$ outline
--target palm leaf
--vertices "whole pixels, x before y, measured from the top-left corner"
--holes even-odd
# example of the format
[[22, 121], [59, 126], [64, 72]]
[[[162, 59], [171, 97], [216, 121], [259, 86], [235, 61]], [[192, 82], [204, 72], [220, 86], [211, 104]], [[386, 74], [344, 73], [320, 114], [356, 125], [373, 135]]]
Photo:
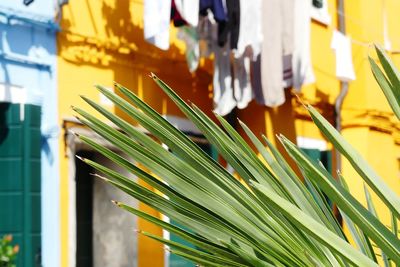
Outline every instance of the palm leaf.
[[[302, 171], [304, 177], [298, 177], [271, 142], [263, 136], [267, 148], [243, 122], [239, 122], [257, 150], [253, 149], [223, 117], [216, 116], [222, 128], [195, 105], [188, 105], [164, 82], [152, 75], [153, 79], [178, 107], [197, 127], [225, 160], [233, 167], [244, 183], [239, 181], [208, 155], [186, 135], [174, 127], [158, 113], [128, 89], [119, 84], [115, 84], [117, 94], [101, 86], [97, 86], [98, 90], [128, 116], [150, 132], [151, 136], [86, 97], [81, 98], [107, 119], [110, 124], [79, 108], [73, 108], [79, 115], [80, 121], [114, 146], [117, 150], [126, 154], [128, 158], [97, 143], [92, 139], [79, 134], [80, 140], [159, 191], [160, 195], [113, 170], [88, 159], [81, 159], [105, 176], [96, 176], [172, 219], [190, 230], [183, 229], [119, 202], [114, 202], [120, 207], [182, 238], [197, 247], [192, 248], [145, 232], [141, 233], [170, 247], [172, 253], [206, 266], [377, 266], [369, 240], [373, 240], [394, 263], [400, 263], [399, 247], [400, 243], [396, 232], [400, 206], [398, 197], [382, 181], [359, 155], [327, 122], [324, 118], [311, 107], [307, 107], [315, 123], [350, 162], [393, 213], [393, 233], [365, 208], [339, 183], [323, 168], [313, 162], [297, 147], [284, 137], [280, 138], [283, 145]], [[372, 62], [373, 71], [395, 110], [398, 92], [393, 89], [400, 80], [386, 56], [378, 53], [387, 76]], [[351, 246], [326, 202], [322, 192], [337, 204], [356, 241], [357, 248]], [[144, 168], [139, 167], [131, 161], [141, 164]]]

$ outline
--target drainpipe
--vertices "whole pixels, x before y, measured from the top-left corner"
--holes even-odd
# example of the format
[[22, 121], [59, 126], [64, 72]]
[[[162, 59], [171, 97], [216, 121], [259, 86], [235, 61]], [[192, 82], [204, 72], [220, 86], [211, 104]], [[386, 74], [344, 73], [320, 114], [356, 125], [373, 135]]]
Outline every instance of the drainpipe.
[[[334, 114], [335, 118], [335, 127], [338, 132], [341, 132], [342, 126], [341, 116], [341, 112], [342, 106], [344, 99], [348, 92], [348, 86], [349, 86], [348, 82], [343, 82], [343, 80], [340, 84], [340, 92], [335, 101], [335, 110]], [[339, 0], [337, 1], [339, 13], [338, 14], [338, 27], [339, 31], [345, 34], [345, 28], [344, 5], [344, 0]], [[341, 171], [342, 167], [341, 156], [340, 152], [336, 149], [335, 153], [336, 163], [336, 169], [340, 171]]]

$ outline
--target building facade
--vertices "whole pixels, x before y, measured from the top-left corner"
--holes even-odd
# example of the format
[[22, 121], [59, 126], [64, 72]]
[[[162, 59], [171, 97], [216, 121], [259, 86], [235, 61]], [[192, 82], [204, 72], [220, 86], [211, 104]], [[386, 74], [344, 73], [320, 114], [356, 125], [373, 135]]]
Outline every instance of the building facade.
[[[195, 78], [188, 72], [183, 54], [183, 46], [175, 38], [169, 52], [162, 52], [144, 41], [143, 36], [143, 1], [71, 1], [62, 8], [61, 30], [58, 34], [58, 52], [59, 124], [64, 126], [64, 140], [60, 139], [60, 168], [61, 182], [60, 186], [61, 236], [61, 258], [62, 266], [84, 266], [100, 260], [99, 266], [164, 266], [164, 251], [162, 246], [134, 234], [133, 228], [146, 229], [162, 234], [162, 231], [139, 219], [134, 219], [111, 205], [110, 198], [119, 198], [115, 191], [107, 191], [103, 183], [96, 181], [89, 181], [87, 185], [82, 184], [90, 171], [84, 169], [75, 159], [76, 153], [95, 158], [99, 156], [82, 145], [72, 132], [82, 131], [81, 126], [76, 121], [70, 108], [71, 104], [82, 106], [79, 95], [85, 95], [97, 101], [114, 112], [123, 114], [103, 98], [93, 86], [96, 83], [112, 88], [114, 80], [132, 89], [159, 111], [178, 121], [181, 116], [177, 109], [148, 77], [149, 72], [153, 72], [170, 81], [175, 88], [180, 88], [179, 92], [188, 99], [196, 94], [196, 103], [207, 110], [211, 110], [211, 104], [208, 100], [209, 92], [201, 88], [209, 88], [210, 75], [204, 68]], [[114, 216], [99, 221], [100, 201], [105, 201], [111, 210], [116, 212], [115, 216], [122, 218], [117, 227], [113, 228]], [[113, 257], [113, 249], [117, 244], [117, 248], [126, 247], [120, 252], [131, 255], [131, 258]], [[98, 237], [95, 229], [101, 229], [108, 233]], [[85, 236], [79, 234], [85, 231], [84, 224], [88, 227], [90, 234]], [[88, 203], [84, 211], [79, 204], [83, 202]], [[129, 244], [139, 244], [129, 252]], [[80, 246], [86, 240], [90, 247]], [[131, 237], [127, 240], [122, 239], [122, 235]], [[113, 244], [107, 243], [107, 240], [115, 240]], [[93, 214], [87, 217], [81, 214]], [[118, 228], [126, 231], [115, 231]]]
[[[91, 170], [74, 159], [76, 155], [85, 156], [110, 164], [74, 138], [73, 132], [91, 133], [74, 119], [70, 104], [84, 106], [78, 95], [89, 96], [117, 114], [124, 115], [92, 87], [96, 83], [111, 87], [115, 80], [132, 90], [189, 135], [198, 136], [198, 132], [147, 76], [152, 71], [167, 82], [185, 99], [189, 99], [211, 115], [212, 105], [212, 61], [203, 59], [198, 70], [192, 75], [187, 69], [184, 53], [184, 44], [176, 38], [176, 29], [171, 29], [171, 48], [163, 52], [143, 40], [143, 1], [118, 1], [114, 0], [64, 1], [36, 0], [27, 5], [22, 2], [8, 0], [0, 2], [0, 170], [3, 174], [0, 180], [0, 201], [4, 208], [0, 209], [0, 235], [11, 233], [21, 248], [18, 258], [19, 266], [114, 266], [172, 266], [176, 259], [165, 253], [161, 245], [133, 233], [134, 227], [164, 235], [162, 231], [140, 219], [133, 218], [113, 207], [108, 200], [114, 198], [122, 200], [126, 197], [90, 177]], [[311, 24], [311, 50], [316, 83], [302, 87], [300, 94], [303, 101], [315, 105], [333, 124], [340, 115], [343, 136], [359, 150], [396, 193], [400, 193], [399, 176], [399, 126], [371, 73], [367, 57], [377, 58], [369, 43], [381, 43], [400, 67], [400, 32], [396, 19], [400, 4], [394, 0], [372, 0], [367, 6], [362, 0], [346, 1], [342, 10], [334, 0], [329, 0], [320, 14], [315, 14]], [[236, 115], [256, 133], [264, 133], [275, 142], [275, 135], [282, 133], [318, 158], [327, 151], [334, 153], [331, 146], [313, 124], [298, 99], [288, 90], [285, 104], [276, 108], [262, 107], [253, 102], [245, 110], [238, 110]], [[350, 82], [339, 114], [334, 110], [339, 96], [345, 86], [335, 77], [335, 57], [331, 48], [332, 32], [341, 27], [351, 39], [356, 81]], [[341, 158], [342, 172], [355, 196], [365, 203], [362, 181], [346, 160]], [[390, 226], [390, 215], [381, 202], [375, 201], [379, 215]], [[131, 204], [158, 215], [147, 207], [132, 200]], [[334, 156], [331, 164], [334, 170], [338, 165]]]
[[[172, 259], [166, 254], [161, 245], [133, 233], [134, 227], [162, 235], [163, 231], [140, 219], [136, 219], [118, 211], [105, 201], [123, 196], [90, 178], [90, 170], [75, 159], [75, 154], [95, 159], [100, 157], [84, 145], [74, 136], [73, 132], [92, 134], [74, 118], [70, 105], [86, 107], [78, 95], [85, 95], [117, 114], [125, 116], [94, 89], [93, 84], [100, 84], [112, 88], [114, 80], [131, 89], [177, 126], [190, 135], [198, 133], [171, 102], [157, 87], [148, 76], [151, 71], [172, 86], [183, 99], [189, 99], [211, 116], [212, 106], [212, 60], [203, 59], [198, 70], [193, 75], [187, 70], [183, 43], [176, 38], [176, 29], [171, 29], [171, 45], [169, 51], [162, 51], [145, 42], [143, 36], [143, 1], [91, 0], [85, 1], [71, 0], [61, 9], [60, 30], [57, 34], [57, 51], [58, 125], [63, 125], [57, 153], [60, 160], [59, 210], [60, 262], [63, 267], [86, 266], [90, 264], [109, 266], [168, 266]], [[399, 66], [400, 30], [396, 25], [396, 10], [400, 10], [400, 2], [393, 0], [372, 0], [367, 4], [360, 0], [344, 1], [343, 9], [333, 0], [326, 0], [321, 14], [315, 14], [311, 24], [311, 41], [312, 61], [316, 79], [314, 84], [304, 86], [299, 94], [302, 100], [315, 106], [334, 124], [339, 115], [343, 135], [367, 160], [396, 192], [400, 194], [399, 173], [399, 126], [371, 73], [367, 57], [377, 58], [369, 44], [374, 42], [386, 45], [389, 53]], [[326, 151], [332, 151], [332, 147], [313, 123], [292, 91], [286, 90], [286, 103], [276, 108], [269, 108], [258, 105], [253, 101], [246, 109], [240, 110], [235, 114], [256, 133], [263, 133], [276, 144], [275, 135], [282, 133], [305, 149], [310, 149], [318, 155]], [[340, 28], [352, 39], [352, 56], [357, 80], [348, 83], [348, 92], [344, 97], [339, 113], [334, 110], [340, 94], [346, 87], [335, 76], [335, 56], [331, 48], [332, 32]], [[346, 160], [341, 158], [341, 168], [353, 194], [364, 203], [362, 181]], [[380, 203], [376, 202], [380, 217], [390, 224], [389, 212]], [[156, 215], [160, 215], [134, 200], [131, 204]], [[133, 247], [128, 246], [118, 254], [111, 248], [134, 243]], [[338, 165], [334, 155], [331, 164], [334, 170]], [[385, 156], [381, 155], [380, 151], [385, 151]]]

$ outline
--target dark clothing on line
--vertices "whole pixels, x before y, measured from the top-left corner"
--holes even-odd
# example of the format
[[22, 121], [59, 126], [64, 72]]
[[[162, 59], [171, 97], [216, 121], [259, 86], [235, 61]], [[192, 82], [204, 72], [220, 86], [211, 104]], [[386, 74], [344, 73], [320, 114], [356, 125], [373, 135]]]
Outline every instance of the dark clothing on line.
[[200, 15], [205, 16], [207, 16], [208, 9], [209, 10], [213, 13], [214, 17], [214, 19], [218, 22], [226, 21], [227, 19], [226, 13], [223, 5], [222, 0], [200, 0]]
[[230, 44], [231, 49], [236, 49], [238, 41], [239, 36], [240, 18], [240, 0], [226, 0], [227, 12], [227, 21], [221, 22], [218, 25], [218, 45], [223, 47], [229, 38]]

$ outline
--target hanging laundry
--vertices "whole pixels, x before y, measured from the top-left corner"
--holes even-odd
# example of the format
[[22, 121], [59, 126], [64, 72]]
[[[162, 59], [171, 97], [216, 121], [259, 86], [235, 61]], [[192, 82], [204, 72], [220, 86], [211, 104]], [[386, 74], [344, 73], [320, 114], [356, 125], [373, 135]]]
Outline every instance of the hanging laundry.
[[229, 48], [229, 42], [227, 42], [223, 48], [215, 44], [214, 49], [214, 53], [215, 57], [214, 64], [213, 90], [214, 94], [213, 100], [214, 104], [214, 112], [222, 116], [229, 114], [235, 107], [242, 109], [246, 108], [253, 98], [253, 93], [251, 84], [250, 71], [251, 66], [250, 62], [250, 58], [243, 55], [239, 58], [235, 58], [231, 57], [231, 51]]
[[185, 42], [186, 47], [185, 51], [186, 59], [188, 66], [190, 72], [194, 72], [197, 68], [199, 63], [200, 56], [199, 39], [197, 31], [198, 30], [194, 27], [190, 26], [183, 26], [178, 29], [177, 37], [183, 41]]
[[243, 55], [249, 57], [255, 61], [261, 50], [262, 38], [262, 27], [261, 10], [262, 0], [240, 0], [240, 17], [238, 42], [237, 43], [237, 48], [235, 52], [235, 57], [239, 58]]
[[[245, 55], [243, 46], [243, 54], [233, 57], [232, 46], [236, 46], [239, 38], [240, 24], [240, 2], [237, 0], [231, 1], [227, 0], [226, 4], [228, 12], [228, 20], [226, 24], [218, 23], [218, 32], [216, 32], [216, 22], [212, 29], [213, 37], [211, 40], [215, 57], [214, 64], [214, 75], [213, 79], [214, 99], [214, 112], [222, 116], [228, 115], [236, 107], [240, 109], [246, 108], [253, 97], [250, 75], [250, 53]], [[221, 38], [224, 39], [223, 45], [221, 48]], [[225, 28], [221, 28], [222, 24]], [[246, 42], [242, 41], [243, 45]]]
[[214, 57], [215, 55], [214, 64], [213, 87], [214, 97], [213, 95], [214, 108], [214, 112], [222, 116], [229, 114], [236, 106], [236, 101], [233, 95], [232, 81], [231, 68], [230, 55], [231, 53], [229, 41], [222, 47], [216, 44], [216, 40], [214, 44]]
[[262, 28], [263, 38], [261, 54], [253, 64], [253, 86], [256, 99], [258, 103], [271, 107], [279, 106], [285, 102], [285, 95], [283, 85], [283, 57], [293, 53], [293, 24], [294, 0], [262, 0]]
[[208, 16], [208, 11], [209, 9], [212, 13], [216, 22], [222, 22], [227, 20], [227, 14], [223, 4], [223, 0], [200, 0], [200, 15], [204, 16]]
[[189, 71], [193, 73], [198, 68], [200, 57], [209, 57], [213, 53], [213, 49], [212, 45], [214, 41], [213, 34], [216, 35], [216, 33], [214, 33], [213, 24], [217, 25], [211, 14], [208, 14], [208, 16], [200, 16], [197, 28], [189, 25], [178, 28], [177, 34], [177, 38], [183, 40], [186, 47], [185, 51], [186, 59], [188, 66]]
[[[291, 55], [293, 54], [294, 46], [294, 2], [298, 2], [293, 0], [281, 0], [280, 3], [280, 10], [279, 8], [281, 18], [280, 25], [282, 29], [282, 40], [283, 56]], [[274, 27], [273, 20], [269, 30]], [[263, 4], [267, 5], [268, 1], [263, 2]], [[269, 39], [263, 39], [266, 41]], [[272, 0], [269, 1], [273, 2]]]
[[209, 57], [213, 52], [213, 46], [212, 48], [214, 38], [213, 36], [217, 34], [213, 32], [217, 29], [213, 26], [216, 25], [216, 22], [211, 14], [206, 15], [208, 16], [200, 16], [199, 19], [199, 23], [197, 29], [199, 40], [200, 56], [203, 57]]
[[251, 84], [250, 73], [250, 58], [244, 55], [239, 58], [234, 58], [233, 62], [234, 84], [233, 82], [234, 88], [234, 96], [236, 103], [237, 108], [242, 109], [246, 108], [253, 98], [253, 93]]
[[[178, 30], [177, 37], [185, 42], [186, 47], [186, 51], [185, 53], [188, 66], [190, 72], [194, 72], [198, 68], [200, 57], [200, 45], [203, 44], [204, 46], [204, 38], [211, 40], [211, 37], [205, 37], [211, 30], [211, 26], [208, 25], [209, 21], [208, 17], [199, 17], [199, 12], [200, 4], [199, 0], [183, 1], [185, 0], [173, 0], [175, 3], [177, 11], [180, 13], [187, 23], [188, 25]], [[207, 39], [205, 43], [208, 43]]]
[[312, 66], [311, 57], [311, 51], [310, 45], [311, 37], [310, 33], [311, 29], [311, 12], [312, 6], [309, 0], [296, 0], [294, 6], [294, 49], [292, 59], [292, 86], [298, 91], [301, 89], [302, 85], [311, 83], [315, 82], [315, 78]]
[[198, 26], [199, 16], [199, 7], [200, 5], [199, 0], [174, 0], [176, 8], [184, 20], [190, 25], [194, 27]]
[[331, 45], [331, 47], [334, 51], [336, 56], [336, 75], [339, 80], [346, 82], [355, 80], [355, 74], [352, 59], [351, 42], [350, 38], [346, 36], [342, 33], [334, 29]]
[[157, 47], [166, 51], [169, 47], [169, 32], [170, 24], [171, 4], [171, 0], [144, 0], [144, 38], [149, 42], [153, 44]]
[[219, 46], [217, 42], [217, 34], [218, 24], [213, 15], [207, 10], [206, 16], [200, 16], [198, 30], [199, 36], [200, 52], [201, 56], [208, 56], [214, 53], [213, 93], [214, 112], [222, 116], [229, 114], [236, 106], [236, 101], [233, 95], [231, 65], [231, 51], [229, 41], [222, 47]]
[[171, 3], [171, 20], [172, 20], [175, 27], [180, 27], [184, 26], [188, 24], [184, 18], [182, 16], [180, 12], [177, 8], [176, 3], [177, 2], [176, 0], [172, 0]]
[[240, 5], [239, 0], [226, 0], [227, 16], [227, 21], [220, 21], [218, 24], [218, 45], [223, 46], [229, 40], [231, 49], [236, 49], [238, 41], [239, 36], [240, 18]]
[[282, 61], [283, 59], [283, 88], [287, 88], [292, 87], [293, 83], [293, 55], [291, 54], [287, 55], [284, 55]]
[[253, 98], [253, 91], [251, 83], [251, 61], [254, 61], [260, 53], [262, 40], [261, 21], [261, 0], [239, 0], [240, 8], [240, 14], [239, 33], [237, 47], [234, 53], [233, 65], [234, 87], [234, 94], [237, 104], [237, 108], [242, 109], [246, 108]]

